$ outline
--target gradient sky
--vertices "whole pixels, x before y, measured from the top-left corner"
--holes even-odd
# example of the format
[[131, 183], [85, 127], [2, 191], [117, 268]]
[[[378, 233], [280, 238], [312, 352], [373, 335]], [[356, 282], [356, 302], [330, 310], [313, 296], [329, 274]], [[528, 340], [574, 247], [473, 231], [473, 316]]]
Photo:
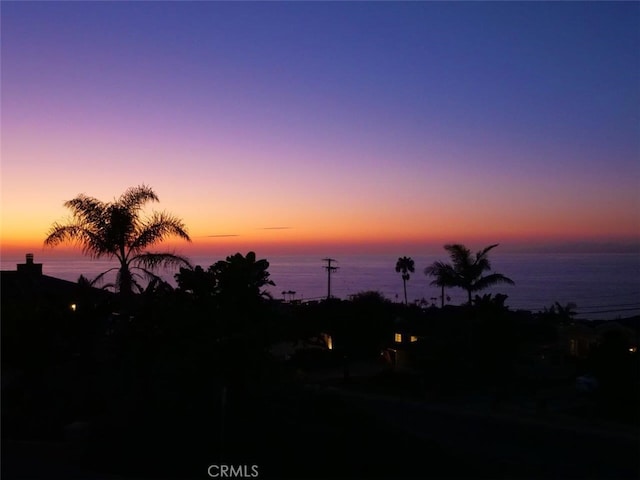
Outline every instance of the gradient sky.
[[169, 211], [185, 220], [194, 244], [174, 243], [185, 251], [304, 251], [398, 251], [452, 241], [476, 245], [498, 242], [508, 246], [577, 241], [639, 244], [640, 228], [640, 2], [17, 2], [1, 1], [2, 71], [2, 183], [1, 244], [3, 251], [40, 249], [49, 225], [68, 216], [62, 202], [82, 193], [110, 201], [129, 187], [143, 183], [152, 186], [162, 201], [152, 208]]

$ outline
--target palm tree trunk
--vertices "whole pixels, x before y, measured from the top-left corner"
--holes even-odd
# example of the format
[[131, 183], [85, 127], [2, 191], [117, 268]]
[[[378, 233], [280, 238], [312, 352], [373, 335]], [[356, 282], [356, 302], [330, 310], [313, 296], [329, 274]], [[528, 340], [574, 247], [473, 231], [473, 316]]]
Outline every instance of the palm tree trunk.
[[403, 278], [403, 285], [404, 291], [405, 305], [409, 304], [408, 303], [407, 298], [406, 284], [406, 280], [407, 279]]
[[441, 308], [444, 308], [444, 292], [445, 288], [443, 284], [441, 287]]
[[117, 295], [119, 298], [121, 316], [128, 321], [132, 313], [133, 295], [133, 280], [131, 272], [127, 264], [123, 262], [118, 273], [117, 291]]
[[133, 285], [131, 273], [127, 265], [123, 264], [120, 268], [119, 276], [118, 289], [119, 293], [124, 297], [130, 295], [133, 290]]

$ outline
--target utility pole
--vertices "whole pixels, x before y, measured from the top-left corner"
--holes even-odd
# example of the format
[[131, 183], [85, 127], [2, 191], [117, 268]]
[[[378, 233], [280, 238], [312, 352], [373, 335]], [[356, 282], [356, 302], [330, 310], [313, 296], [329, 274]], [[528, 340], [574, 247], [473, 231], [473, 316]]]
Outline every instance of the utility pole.
[[339, 267], [333, 266], [332, 266], [331, 262], [336, 262], [336, 260], [331, 258], [324, 258], [323, 261], [327, 263], [323, 268], [325, 268], [327, 272], [328, 278], [328, 287], [327, 300], [331, 298], [331, 274], [336, 271]]

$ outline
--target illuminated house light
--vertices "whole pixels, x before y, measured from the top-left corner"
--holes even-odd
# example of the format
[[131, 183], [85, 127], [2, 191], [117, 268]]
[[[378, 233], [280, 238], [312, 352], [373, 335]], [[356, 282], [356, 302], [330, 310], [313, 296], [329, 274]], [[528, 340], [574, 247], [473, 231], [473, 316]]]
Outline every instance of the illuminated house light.
[[75, 312], [77, 309], [77, 305], [74, 303], [70, 305], [70, 309]]
[[573, 339], [570, 339], [569, 344], [570, 355], [577, 356], [578, 354], [578, 344], [577, 340]]
[[629, 352], [634, 353], [637, 351], [637, 347], [633, 346], [629, 348]]
[[418, 341], [418, 337], [413, 335], [411, 335], [410, 338], [410, 342], [416, 342]]
[[394, 338], [395, 342], [398, 343], [402, 343], [402, 334], [400, 333], [395, 333]]
[[332, 336], [326, 333], [321, 333], [320, 336], [321, 339], [329, 350], [333, 350], [333, 341]]

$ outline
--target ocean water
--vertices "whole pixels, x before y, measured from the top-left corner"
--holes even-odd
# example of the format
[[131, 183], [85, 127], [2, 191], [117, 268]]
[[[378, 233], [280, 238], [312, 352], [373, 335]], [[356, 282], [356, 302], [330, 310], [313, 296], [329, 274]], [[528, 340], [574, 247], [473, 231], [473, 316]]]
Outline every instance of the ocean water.
[[[563, 305], [572, 302], [576, 304], [577, 318], [590, 319], [612, 319], [640, 314], [640, 255], [629, 253], [583, 253], [577, 254], [527, 253], [496, 253], [490, 257], [493, 271], [504, 274], [514, 280], [515, 285], [498, 285], [480, 293], [502, 293], [508, 296], [506, 303], [512, 310], [521, 309], [539, 311], [557, 302]], [[362, 291], [375, 290], [394, 301], [404, 301], [401, 274], [394, 272], [398, 255], [334, 255], [338, 269], [331, 276], [331, 295], [343, 299]], [[269, 272], [276, 285], [268, 288], [273, 297], [300, 300], [315, 300], [327, 297], [329, 288], [324, 255], [264, 256], [270, 263]], [[76, 282], [81, 274], [90, 278], [117, 265], [111, 261], [36, 253], [35, 263], [42, 263], [44, 274]], [[423, 301], [440, 305], [440, 288], [429, 284], [434, 279], [423, 274], [424, 268], [436, 260], [447, 261], [446, 255], [410, 255], [415, 261], [416, 270], [407, 283], [408, 302]], [[447, 289], [444, 293], [451, 298], [447, 303], [460, 304], [467, 300], [465, 292], [459, 289]], [[24, 257], [2, 257], [1, 270], [15, 270], [17, 263], [24, 263]], [[199, 256], [189, 258], [192, 264], [206, 268], [222, 258]], [[174, 285], [175, 270], [162, 271], [161, 276]], [[106, 280], [115, 278], [115, 274]]]

